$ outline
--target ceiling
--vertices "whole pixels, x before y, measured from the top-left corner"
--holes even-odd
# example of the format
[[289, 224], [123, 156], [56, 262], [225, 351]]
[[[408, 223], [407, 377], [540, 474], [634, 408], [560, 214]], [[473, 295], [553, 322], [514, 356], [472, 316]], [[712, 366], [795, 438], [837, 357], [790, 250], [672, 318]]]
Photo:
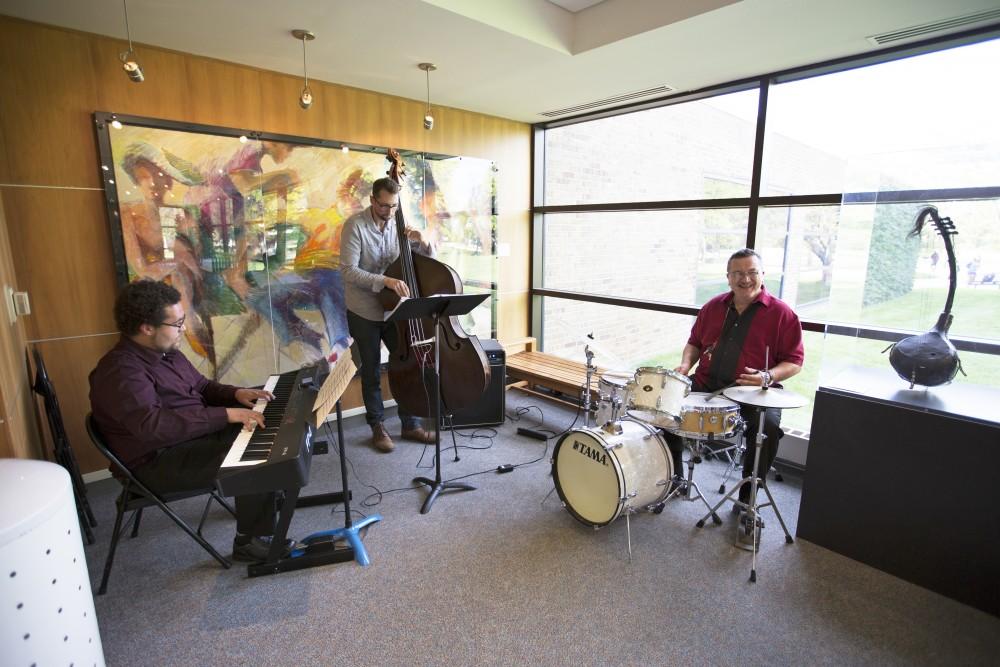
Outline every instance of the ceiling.
[[[878, 51], [869, 36], [1000, 8], [1000, 0], [587, 0], [134, 0], [128, 0], [129, 24], [140, 62], [145, 44], [301, 76], [303, 47], [289, 32], [301, 27], [317, 34], [306, 50], [309, 77], [423, 101], [426, 77], [416, 64], [429, 61], [439, 68], [429, 76], [432, 103], [529, 122], [545, 120], [541, 113], [662, 86], [685, 91], [843, 56]], [[0, 0], [0, 14], [125, 39], [124, 13], [121, 0]], [[157, 72], [147, 69], [144, 86], [156, 86]], [[981, 24], [966, 24], [932, 33], [948, 34]], [[920, 35], [900, 42], [923, 40], [930, 35]]]

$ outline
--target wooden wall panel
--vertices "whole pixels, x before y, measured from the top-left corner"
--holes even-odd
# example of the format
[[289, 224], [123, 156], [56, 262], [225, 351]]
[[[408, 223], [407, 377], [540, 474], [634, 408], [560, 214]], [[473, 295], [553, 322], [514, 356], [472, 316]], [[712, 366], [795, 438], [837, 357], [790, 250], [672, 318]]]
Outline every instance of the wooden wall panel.
[[7, 188], [3, 194], [19, 283], [31, 296], [33, 313], [25, 319], [30, 340], [104, 333], [115, 330], [111, 313], [116, 292], [110, 238], [103, 206], [103, 193], [99, 191], [38, 188]]
[[498, 340], [514, 340], [529, 335], [530, 293], [526, 291], [505, 291], [500, 294], [498, 305]]
[[302, 79], [270, 72], [261, 72], [259, 78], [259, 90], [260, 116], [265, 120], [259, 120], [252, 128], [256, 130], [316, 138], [329, 138], [326, 128], [325, 109], [329, 106], [327, 100], [327, 87], [318, 82], [309, 82], [315, 100], [311, 109], [303, 110], [298, 102], [303, 84]]
[[[86, 377], [103, 351], [114, 342], [112, 309], [116, 289], [108, 230], [104, 210], [92, 113], [102, 111], [356, 143], [493, 159], [498, 167], [499, 240], [512, 244], [512, 253], [499, 270], [501, 300], [499, 330], [508, 338], [527, 336], [527, 262], [527, 241], [531, 129], [526, 124], [435, 105], [435, 129], [430, 133], [421, 128], [425, 103], [320, 81], [310, 81], [316, 100], [307, 112], [296, 103], [303, 82], [297, 77], [146, 46], [136, 46], [147, 80], [140, 85], [129, 82], [117, 60], [125, 42], [0, 16], [0, 187], [19, 286], [30, 293], [34, 311], [24, 326], [27, 338], [45, 349], [48, 366], [57, 377], [64, 415], [84, 472], [105, 466], [94, 457], [82, 431], [82, 420], [89, 407], [86, 397]], [[360, 404], [359, 396], [349, 395], [346, 408]], [[42, 187], [3, 187], [9, 183]]]
[[[107, 467], [107, 461], [91, 444], [85, 429], [84, 418], [90, 410], [88, 376], [99, 360], [118, 340], [118, 334], [46, 341], [33, 344], [41, 354], [60, 403], [62, 417], [67, 435], [78, 461], [81, 471], [87, 472]], [[46, 423], [43, 428], [47, 451], [51, 451], [51, 442]], [[36, 403], [36, 407], [44, 422], [44, 410], [40, 398]]]
[[0, 301], [0, 392], [0, 457], [37, 458], [42, 450], [32, 407], [32, 394], [25, 354], [25, 328], [22, 317], [11, 322], [7, 301], [7, 287], [20, 291], [15, 274], [10, 243], [3, 211], [3, 200], [0, 194]]
[[94, 85], [97, 89], [97, 105], [87, 111], [103, 111], [173, 120], [195, 120], [190, 117], [192, 83], [187, 77], [185, 56], [174, 52], [137, 46], [139, 61], [147, 78], [145, 82], [138, 84], [131, 82], [123, 71], [117, 55], [127, 47], [124, 41], [90, 36], [90, 46]]
[[89, 115], [97, 101], [88, 36], [6, 19], [0, 22], [0, 83], [4, 109], [0, 116], [9, 160], [9, 183], [60, 186], [95, 187], [99, 185], [94, 157], [95, 142]]
[[218, 61], [202, 59], [185, 59], [184, 77], [188, 90], [187, 107], [181, 117], [186, 120], [196, 119], [200, 123], [228, 127], [258, 129], [261, 124], [261, 100], [260, 71]]

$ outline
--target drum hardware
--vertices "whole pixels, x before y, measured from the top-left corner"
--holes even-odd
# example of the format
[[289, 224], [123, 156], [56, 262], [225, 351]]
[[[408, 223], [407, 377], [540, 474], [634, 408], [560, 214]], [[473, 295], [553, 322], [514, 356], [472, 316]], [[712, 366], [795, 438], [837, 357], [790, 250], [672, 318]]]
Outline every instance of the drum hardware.
[[630, 407], [631, 395], [634, 385], [632, 374], [619, 371], [607, 371], [601, 375], [598, 381], [598, 396], [596, 412], [596, 424], [601, 425], [616, 422], [625, 416], [625, 410]]
[[[676, 485], [663, 503], [676, 496], [687, 501], [701, 500], [709, 510], [709, 514], [717, 525], [722, 523], [721, 519], [702, 494], [696, 482], [693, 481], [693, 474], [694, 466], [702, 461], [701, 453], [703, 445], [701, 441], [689, 438], [684, 438], [684, 444], [691, 451], [686, 463], [688, 470], [686, 479], [678, 477]], [[696, 495], [691, 495], [693, 490]]]
[[586, 367], [586, 376], [583, 399], [584, 427], [588, 428], [590, 425], [591, 386], [593, 375], [596, 369], [593, 363], [594, 354], [589, 345], [585, 345]]
[[[742, 465], [742, 461], [746, 451], [745, 432], [740, 432], [738, 442], [713, 452], [715, 454], [725, 454], [728, 458], [728, 464], [718, 491], [719, 494], [726, 494], [726, 486], [732, 474], [736, 471], [737, 467]], [[768, 472], [773, 473], [774, 481], [783, 482], [783, 477], [779, 471], [772, 465]]]
[[601, 428], [604, 432], [614, 435], [621, 435], [623, 431], [621, 426], [618, 421], [606, 421]]
[[[739, 386], [729, 388], [723, 391], [724, 396], [739, 403], [756, 408], [758, 415], [758, 427], [755, 439], [754, 463], [751, 476], [745, 477], [695, 525], [700, 528], [705, 525], [705, 520], [714, 513], [727, 501], [732, 501], [734, 506], [746, 508], [746, 524], [741, 520], [740, 527], [742, 531], [748, 523], [755, 534], [764, 526], [759, 515], [760, 510], [768, 507], [772, 508], [784, 532], [786, 543], [793, 543], [793, 539], [767, 486], [766, 481], [758, 475], [761, 447], [766, 437], [763, 430], [767, 408], [791, 409], [804, 406], [807, 402], [805, 398], [784, 389], [753, 386]], [[749, 546], [753, 556], [749, 582], [756, 582], [756, 559], [760, 540], [751, 537], [746, 544], [737, 544], [741, 549]], [[750, 499], [748, 503], [744, 503], [733, 497], [744, 484], [750, 484]], [[769, 501], [758, 505], [757, 498], [758, 487], [763, 489]]]

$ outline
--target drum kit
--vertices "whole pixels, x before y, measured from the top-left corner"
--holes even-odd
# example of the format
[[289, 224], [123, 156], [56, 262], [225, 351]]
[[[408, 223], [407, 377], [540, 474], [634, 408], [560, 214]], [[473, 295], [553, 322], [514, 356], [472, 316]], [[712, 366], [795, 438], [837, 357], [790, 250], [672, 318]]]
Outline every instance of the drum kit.
[[[759, 512], [766, 507], [773, 508], [789, 544], [793, 540], [763, 479], [757, 474], [761, 444], [764, 439], [763, 427], [766, 408], [793, 408], [805, 405], [806, 399], [784, 389], [733, 385], [714, 393], [691, 392], [691, 380], [681, 373], [660, 367], [640, 367], [633, 373], [612, 370], [599, 376], [595, 426], [590, 427], [590, 389], [594, 372], [593, 355], [587, 348], [587, 385], [583, 394], [584, 427], [569, 430], [557, 441], [551, 461], [555, 488], [565, 508], [575, 519], [598, 530], [624, 515], [627, 527], [629, 556], [631, 560], [630, 515], [642, 511], [661, 513], [667, 501], [676, 496], [691, 501], [700, 499], [709, 511], [696, 525], [700, 528], [710, 516], [717, 525], [722, 523], [716, 511], [728, 500], [745, 511], [736, 545], [754, 551], [750, 581], [756, 581], [756, 558], [761, 522]], [[718, 452], [736, 448], [736, 444], [719, 450], [710, 444], [742, 436], [747, 427], [741, 414], [741, 405], [755, 408], [759, 418], [753, 474], [742, 479], [716, 506], [710, 506], [693, 479], [693, 469], [706, 451]], [[686, 479], [675, 466], [662, 429], [681, 437], [690, 454]], [[750, 502], [745, 504], [734, 497], [745, 483], [751, 485]], [[756, 501], [757, 488], [763, 488], [769, 501], [758, 505]]]

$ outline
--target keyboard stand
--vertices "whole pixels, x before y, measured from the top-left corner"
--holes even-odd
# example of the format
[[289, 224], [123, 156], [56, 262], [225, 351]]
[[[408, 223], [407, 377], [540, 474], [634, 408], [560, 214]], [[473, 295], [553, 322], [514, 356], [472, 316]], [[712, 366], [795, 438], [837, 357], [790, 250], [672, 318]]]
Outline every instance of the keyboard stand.
[[[372, 515], [356, 523], [352, 522], [350, 505], [351, 493], [349, 487], [345, 453], [341, 404], [339, 399], [336, 403], [337, 425], [337, 438], [343, 491], [299, 497], [300, 488], [287, 491], [282, 502], [278, 521], [268, 557], [264, 562], [248, 565], [248, 577], [255, 577], [302, 569], [338, 562], [345, 562], [353, 559], [363, 566], [370, 565], [370, 560], [359, 533], [364, 528], [381, 520], [380, 514]], [[288, 556], [281, 557], [292, 516], [296, 508], [338, 503], [343, 502], [345, 510], [345, 527], [314, 533], [301, 540]], [[336, 547], [337, 540], [346, 540], [347, 546]], [[316, 436], [313, 441], [315, 446], [320, 437]]]

